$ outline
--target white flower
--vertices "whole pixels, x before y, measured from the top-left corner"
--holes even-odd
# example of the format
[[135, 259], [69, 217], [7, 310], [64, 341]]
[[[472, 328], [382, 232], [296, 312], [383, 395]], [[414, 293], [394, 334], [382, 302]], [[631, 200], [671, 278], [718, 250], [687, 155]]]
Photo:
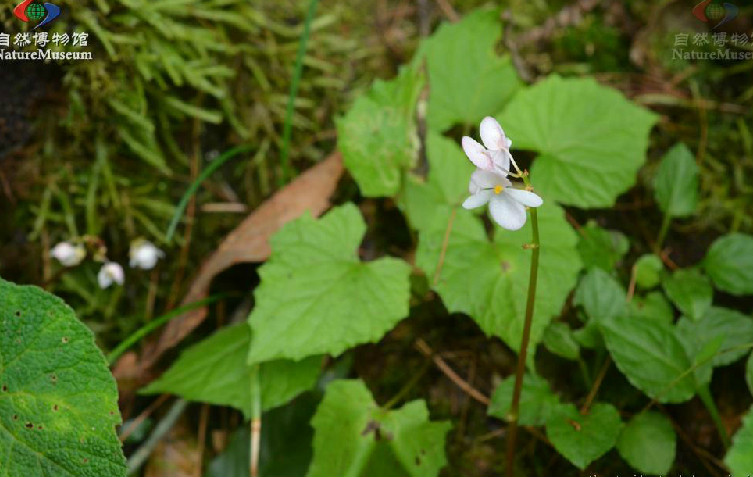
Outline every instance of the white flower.
[[124, 282], [124, 272], [122, 267], [118, 263], [112, 262], [106, 262], [99, 271], [98, 276], [98, 281], [100, 288], [105, 289], [109, 287], [114, 283], [122, 286]]
[[489, 203], [489, 210], [494, 221], [504, 228], [510, 230], [518, 230], [525, 224], [527, 216], [525, 207], [539, 207], [543, 202], [541, 198], [533, 192], [514, 188], [512, 182], [506, 177], [509, 173], [509, 166], [512, 159], [509, 149], [511, 142], [505, 135], [498, 122], [491, 117], [487, 117], [481, 122], [480, 132], [485, 148], [469, 137], [463, 137], [463, 147], [469, 158], [477, 167], [471, 177], [469, 188], [471, 196], [466, 199], [462, 205], [467, 209], [477, 208]]
[[68, 242], [60, 242], [50, 251], [50, 255], [59, 261], [63, 266], [70, 267], [80, 264], [86, 255], [86, 249], [80, 244], [75, 245]]
[[130, 268], [139, 268], [147, 270], [151, 269], [155, 266], [157, 261], [164, 256], [164, 252], [162, 251], [150, 242], [142, 239], [134, 241], [131, 245], [130, 254]]
[[480, 135], [484, 146], [467, 136], [462, 137], [462, 146], [467, 156], [476, 167], [483, 170], [497, 173], [506, 176], [509, 172], [511, 156], [509, 149], [512, 143], [506, 136], [503, 130], [497, 121], [491, 117], [485, 117], [480, 124]]

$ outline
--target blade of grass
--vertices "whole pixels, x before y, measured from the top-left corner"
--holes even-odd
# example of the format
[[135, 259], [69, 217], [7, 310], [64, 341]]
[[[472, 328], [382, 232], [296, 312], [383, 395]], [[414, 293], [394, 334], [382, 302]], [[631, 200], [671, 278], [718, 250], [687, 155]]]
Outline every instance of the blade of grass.
[[251, 150], [251, 146], [239, 146], [226, 151], [211, 162], [209, 166], [205, 168], [193, 183], [189, 187], [181, 199], [177, 207], [168, 227], [165, 240], [169, 243], [173, 236], [180, 220], [184, 213], [188, 203], [193, 195], [198, 189], [203, 181], [207, 178], [226, 162], [237, 155]]
[[281, 166], [282, 172], [277, 183], [282, 186], [294, 175], [290, 164], [289, 155], [289, 151], [292, 129], [292, 120], [294, 109], [294, 105], [303, 68], [303, 61], [308, 41], [310, 34], [311, 24], [316, 11], [318, 0], [310, 0], [307, 15], [305, 20], [304, 29], [299, 44], [287, 106], [283, 131], [283, 142], [281, 154]]
[[231, 296], [231, 294], [226, 293], [222, 293], [211, 296], [205, 299], [196, 301], [174, 309], [167, 313], [151, 321], [143, 326], [124, 340], [113, 350], [107, 356], [108, 363], [112, 365], [124, 352], [154, 330], [171, 320], [181, 315], [186, 312], [202, 307]]

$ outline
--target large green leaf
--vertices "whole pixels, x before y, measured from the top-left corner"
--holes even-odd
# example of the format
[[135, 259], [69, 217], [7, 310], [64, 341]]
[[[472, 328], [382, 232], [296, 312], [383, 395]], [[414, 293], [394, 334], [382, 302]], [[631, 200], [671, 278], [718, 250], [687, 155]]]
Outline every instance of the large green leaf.
[[451, 427], [449, 422], [430, 422], [426, 406], [423, 401], [413, 401], [396, 410], [386, 411], [377, 406], [364, 382], [355, 380], [340, 380], [329, 384], [325, 396], [312, 421], [315, 430], [314, 445], [314, 457], [307, 476], [312, 477], [425, 477], [436, 476], [445, 463], [444, 446], [445, 435]]
[[657, 120], [656, 115], [630, 102], [615, 90], [600, 85], [592, 79], [564, 79], [556, 75], [552, 75], [532, 87], [521, 91], [515, 96], [499, 118], [515, 148], [535, 150], [540, 154], [533, 163], [530, 178], [543, 199], [581, 207], [607, 207], [612, 205], [617, 197], [635, 184], [637, 171], [644, 162], [650, 131]]
[[[463, 312], [471, 316], [487, 334], [501, 337], [512, 349], [519, 349], [523, 326], [530, 269], [531, 251], [522, 247], [531, 239], [530, 220], [522, 229], [512, 232], [495, 226], [494, 241], [489, 241], [480, 221], [467, 210], [458, 209], [454, 219], [436, 289], [450, 312]], [[538, 342], [551, 317], [558, 314], [575, 282], [581, 263], [575, 247], [576, 235], [565, 219], [563, 210], [554, 204], [546, 204], [538, 210], [541, 246], [536, 304], [531, 334], [532, 342]], [[432, 225], [420, 233], [416, 262], [433, 280], [437, 267], [448, 224], [448, 219], [437, 217]]]
[[403, 172], [414, 165], [418, 150], [418, 141], [413, 112], [419, 93], [424, 83], [419, 69], [404, 68], [398, 77], [389, 82], [385, 82], [377, 80], [369, 93], [358, 98], [344, 117], [337, 120], [338, 140], [338, 147], [343, 155], [344, 163], [358, 184], [364, 196], [392, 196], [399, 190]]
[[272, 256], [259, 270], [261, 284], [255, 291], [256, 305], [249, 318], [252, 330], [252, 342], [249, 353], [249, 363], [256, 363], [278, 358], [301, 359], [312, 355], [327, 354], [337, 355], [358, 344], [377, 341], [399, 321], [408, 315], [409, 285], [410, 268], [404, 261], [391, 258], [383, 258], [367, 263], [361, 263], [356, 253], [366, 227], [357, 207], [351, 203], [332, 210], [318, 221], [306, 215], [284, 226], [271, 240]]
[[618, 368], [634, 386], [660, 402], [673, 403], [685, 402], [695, 394], [695, 384], [692, 373], [687, 372], [691, 367], [691, 363], [681, 342], [675, 334], [672, 326], [659, 320], [649, 320], [630, 316], [620, 315], [607, 320], [603, 320], [599, 322], [608, 349]]
[[646, 474], [667, 475], [674, 461], [676, 449], [676, 435], [670, 420], [661, 413], [648, 411], [637, 415], [623, 428], [617, 444], [617, 448], [621, 456], [635, 469]]
[[125, 460], [114, 428], [121, 422], [117, 402], [117, 388], [104, 357], [95, 344], [91, 331], [77, 319], [72, 309], [58, 298], [36, 287], [18, 286], [0, 279], [0, 475], [11, 477], [32, 475], [66, 477], [126, 476]]
[[547, 436], [556, 450], [582, 471], [592, 462], [610, 450], [616, 443], [622, 427], [622, 423], [618, 411], [610, 404], [597, 403], [593, 405], [587, 414], [583, 415], [571, 404], [560, 405], [548, 420], [546, 426]]
[[719, 289], [735, 295], [753, 294], [753, 236], [737, 233], [732, 233], [721, 237], [712, 244], [703, 262], [704, 267], [714, 283]]
[[458, 23], [443, 23], [434, 35], [423, 44], [417, 56], [419, 60], [425, 57], [429, 73], [430, 91], [427, 120], [429, 128], [441, 132], [458, 123], [475, 126], [483, 117], [497, 114], [522, 85], [508, 55], [500, 57], [496, 54], [495, 48], [503, 32], [498, 10], [478, 10], [468, 15]]
[[725, 457], [724, 461], [731, 472], [732, 477], [741, 477], [749, 475], [753, 467], [753, 407], [744, 417], [742, 426], [733, 439], [732, 445]]
[[678, 143], [663, 157], [660, 164], [654, 180], [654, 191], [656, 200], [663, 213], [673, 217], [682, 217], [692, 215], [696, 210], [698, 199], [699, 169], [692, 154], [686, 145], [682, 143]]
[[[559, 405], [559, 399], [551, 390], [547, 380], [537, 375], [527, 373], [524, 377], [520, 400], [518, 422], [522, 425], [543, 425]], [[499, 384], [492, 395], [488, 410], [488, 414], [506, 421], [511, 407], [515, 376], [510, 376]]]
[[[251, 334], [247, 322], [224, 328], [183, 352], [179, 359], [158, 379], [141, 391], [146, 394], [171, 393], [179, 395], [185, 399], [235, 407], [243, 412], [247, 419], [251, 417], [253, 399], [252, 392], [252, 381], [255, 367], [247, 364]], [[266, 410], [285, 404], [300, 393], [309, 389], [314, 385], [321, 369], [321, 357], [313, 356], [297, 362], [289, 360], [274, 360], [263, 363], [259, 366], [262, 410]]]
[[459, 207], [468, 195], [468, 183], [474, 167], [465, 155], [457, 142], [446, 138], [430, 130], [427, 134], [426, 150], [429, 167], [429, 172], [426, 180], [414, 175], [407, 176], [403, 193], [400, 199], [400, 203], [407, 216], [412, 227], [419, 230], [424, 230], [437, 220], [448, 220], [452, 209]]
[[671, 275], [665, 277], [662, 281], [662, 285], [666, 294], [683, 314], [695, 320], [700, 320], [712, 304], [713, 291], [709, 279], [697, 270], [693, 269], [681, 269], [676, 271]]
[[608, 272], [611, 272], [628, 251], [630, 244], [625, 235], [618, 231], [610, 230], [606, 230], [600, 227], [594, 221], [590, 221], [580, 229], [580, 235], [577, 247], [585, 268], [598, 267]]
[[750, 354], [746, 362], [746, 376], [745, 374], [746, 383], [751, 394], [753, 394], [753, 353]]

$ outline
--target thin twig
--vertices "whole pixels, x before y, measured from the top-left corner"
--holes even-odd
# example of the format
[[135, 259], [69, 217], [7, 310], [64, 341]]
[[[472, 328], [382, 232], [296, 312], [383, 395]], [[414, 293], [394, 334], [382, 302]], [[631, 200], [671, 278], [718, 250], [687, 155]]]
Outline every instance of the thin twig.
[[415, 344], [416, 349], [425, 356], [432, 359], [439, 370], [458, 386], [462, 390], [467, 394], [483, 405], [488, 406], [490, 402], [490, 399], [474, 388], [458, 375], [441, 357], [434, 353], [427, 343], [421, 338], [417, 338]]
[[460, 16], [458, 14], [447, 0], [435, 0], [438, 6], [447, 19], [452, 22], [456, 22], [460, 20]]
[[209, 404], [203, 404], [201, 409], [198, 433], [197, 465], [195, 472], [196, 477], [201, 477], [203, 466], [203, 457], [205, 446], [208, 419], [209, 409]]
[[626, 302], [629, 303], [631, 302], [634, 296], [636, 288], [637, 274], [637, 267], [634, 265], [631, 269], [631, 273], [629, 285], [626, 297]]
[[587, 397], [582, 407], [580, 412], [584, 415], [588, 413], [590, 406], [595, 398], [602, 383], [610, 366], [612, 361], [610, 356], [608, 356], [605, 361], [601, 368]]

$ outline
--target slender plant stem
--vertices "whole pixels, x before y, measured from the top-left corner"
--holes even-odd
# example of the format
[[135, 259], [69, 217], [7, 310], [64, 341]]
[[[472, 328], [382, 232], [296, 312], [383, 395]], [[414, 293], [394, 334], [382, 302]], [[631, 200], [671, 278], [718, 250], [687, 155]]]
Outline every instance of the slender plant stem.
[[259, 473], [259, 467], [260, 447], [262, 423], [262, 408], [261, 397], [260, 368], [258, 364], [252, 368], [251, 385], [252, 407], [252, 416], [250, 424], [250, 477], [258, 477]]
[[593, 401], [596, 396], [601, 385], [611, 364], [611, 357], [607, 356], [593, 384], [589, 393], [586, 398], [584, 403], [581, 409], [581, 414], [586, 414], [588, 411]]
[[310, 0], [307, 15], [305, 20], [304, 29], [299, 44], [287, 106], [283, 131], [283, 142], [281, 154], [281, 165], [282, 173], [278, 180], [280, 186], [284, 185], [293, 174], [289, 158], [289, 150], [292, 131], [292, 120], [295, 100], [297, 96], [300, 79], [302, 75], [303, 65], [303, 61], [309, 39], [311, 26], [319, 0]]
[[730, 439], [726, 429], [722, 421], [717, 407], [709, 390], [708, 384], [698, 387], [697, 392], [699, 397], [709, 412], [719, 434], [725, 449], [729, 447], [730, 443]]
[[428, 359], [423, 365], [399, 391], [395, 396], [390, 399], [387, 403], [382, 406], [383, 411], [391, 409], [401, 401], [411, 390], [425, 374], [431, 363]]
[[[520, 399], [527, 358], [527, 354], [530, 338], [530, 334], [533, 317], [537, 284], [538, 269], [540, 249], [540, 242], [536, 208], [530, 208], [530, 216], [532, 231], [532, 241], [531, 245], [532, 251], [524, 327], [517, 367], [511, 407], [509, 415], [509, 435], [507, 441], [507, 454], [506, 465], [508, 477], [514, 477], [514, 462], [517, 434]], [[527, 177], [523, 175], [526, 185], [530, 187]]]
[[656, 246], [656, 252], [658, 255], [662, 248], [665, 239], [668, 232], [669, 226], [671, 222], [671, 215], [665, 212], [659, 234], [657, 239]]

